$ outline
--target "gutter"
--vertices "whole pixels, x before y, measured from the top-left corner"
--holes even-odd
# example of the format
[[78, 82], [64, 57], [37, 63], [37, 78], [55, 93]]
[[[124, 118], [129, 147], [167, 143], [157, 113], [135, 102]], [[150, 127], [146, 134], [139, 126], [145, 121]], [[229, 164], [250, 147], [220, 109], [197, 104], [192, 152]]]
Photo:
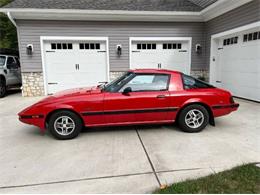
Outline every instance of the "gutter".
[[15, 21], [10, 12], [8, 12], [6, 13], [9, 19], [13, 24], [17, 29], [17, 25]]

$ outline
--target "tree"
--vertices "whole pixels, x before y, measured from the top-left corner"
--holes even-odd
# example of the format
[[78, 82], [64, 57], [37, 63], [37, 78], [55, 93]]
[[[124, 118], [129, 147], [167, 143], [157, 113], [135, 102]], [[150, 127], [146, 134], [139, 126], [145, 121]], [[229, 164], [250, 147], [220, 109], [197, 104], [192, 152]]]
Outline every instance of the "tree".
[[[13, 49], [17, 50], [18, 48], [17, 33], [16, 28], [9, 19], [4, 13], [0, 13], [0, 48], [4, 48]], [[0, 0], [0, 7], [1, 7], [9, 3], [14, 0]]]

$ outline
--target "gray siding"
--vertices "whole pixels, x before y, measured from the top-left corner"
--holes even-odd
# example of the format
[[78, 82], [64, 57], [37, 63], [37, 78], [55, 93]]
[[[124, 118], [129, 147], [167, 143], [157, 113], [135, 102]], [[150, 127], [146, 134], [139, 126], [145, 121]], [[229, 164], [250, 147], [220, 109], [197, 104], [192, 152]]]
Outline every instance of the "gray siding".
[[206, 39], [206, 61], [207, 67], [209, 67], [211, 39], [211, 35], [212, 35], [232, 29], [238, 27], [249, 24], [255, 22], [260, 21], [260, 0], [255, 0], [235, 9], [218, 17], [211, 20], [207, 22], [205, 26], [207, 34]]
[[[42, 71], [42, 64], [40, 46], [40, 36], [104, 36], [109, 37], [110, 71], [123, 71], [129, 69], [129, 37], [192, 37], [192, 70], [205, 69], [205, 51], [201, 55], [195, 54], [195, 44], [200, 43], [205, 50], [205, 44], [204, 23], [166, 23], [144, 22], [94, 22], [72, 21], [39, 21], [19, 20], [17, 22], [19, 27], [18, 31], [19, 35], [20, 54], [22, 65], [22, 72], [38, 72]], [[34, 44], [34, 52], [33, 56], [26, 55], [26, 44]], [[121, 57], [116, 56], [116, 44], [122, 44], [122, 53]]]

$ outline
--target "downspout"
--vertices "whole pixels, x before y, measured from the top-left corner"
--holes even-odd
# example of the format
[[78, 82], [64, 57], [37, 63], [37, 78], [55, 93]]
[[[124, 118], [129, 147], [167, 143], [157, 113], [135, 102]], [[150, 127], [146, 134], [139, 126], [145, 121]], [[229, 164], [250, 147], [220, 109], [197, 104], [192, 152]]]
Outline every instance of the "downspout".
[[17, 25], [15, 21], [11, 15], [11, 13], [9, 12], [7, 12], [7, 15], [9, 19], [13, 24], [17, 29]]
[[[14, 19], [9, 11], [6, 13], [9, 19], [16, 28], [17, 32], [18, 46], [19, 49], [19, 38], [18, 27]], [[20, 89], [23, 91], [23, 79], [22, 81], [22, 85]], [[20, 52], [20, 48], [19, 50], [18, 48], [19, 56], [21, 56]], [[21, 76], [22, 78], [22, 75]]]

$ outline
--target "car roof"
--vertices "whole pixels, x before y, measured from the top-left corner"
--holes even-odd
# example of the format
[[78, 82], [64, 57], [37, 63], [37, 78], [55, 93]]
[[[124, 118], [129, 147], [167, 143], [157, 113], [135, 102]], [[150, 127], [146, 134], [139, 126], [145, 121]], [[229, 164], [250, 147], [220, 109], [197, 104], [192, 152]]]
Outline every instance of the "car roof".
[[162, 69], [133, 69], [129, 71], [132, 71], [130, 72], [139, 73], [160, 73], [169, 74], [176, 73], [180, 74], [182, 72], [172, 70]]

